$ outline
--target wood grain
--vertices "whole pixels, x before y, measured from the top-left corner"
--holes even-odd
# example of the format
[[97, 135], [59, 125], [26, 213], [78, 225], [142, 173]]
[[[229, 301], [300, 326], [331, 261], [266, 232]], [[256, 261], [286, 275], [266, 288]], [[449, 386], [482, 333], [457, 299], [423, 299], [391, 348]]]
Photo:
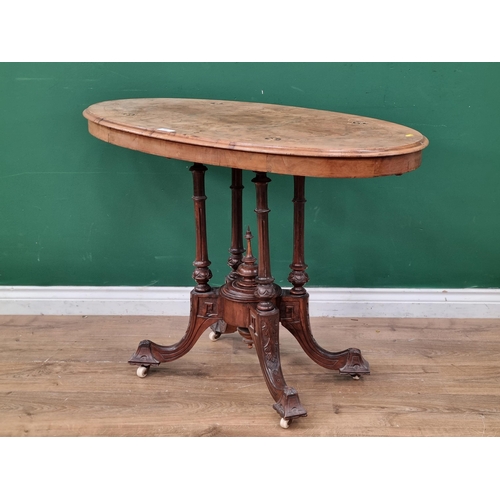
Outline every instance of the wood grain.
[[139, 340], [154, 337], [168, 344], [176, 342], [184, 332], [188, 318], [161, 317], [0, 316], [0, 436], [500, 436], [500, 320], [312, 318], [311, 322], [315, 337], [325, 348], [333, 350], [346, 345], [358, 345], [369, 362], [372, 374], [356, 381], [321, 368], [310, 360], [290, 334], [282, 327], [280, 343], [282, 367], [288, 379], [298, 391], [310, 416], [296, 421], [287, 429], [279, 428], [279, 418], [271, 407], [273, 402], [264, 382], [255, 351], [247, 347], [238, 334], [223, 335], [219, 342], [210, 342], [207, 331], [189, 354], [178, 360], [152, 368], [147, 378], [141, 380], [127, 362]]
[[418, 167], [421, 161], [421, 152], [428, 144], [428, 139], [414, 129], [382, 120], [337, 112], [272, 104], [194, 99], [149, 98], [108, 101], [94, 104], [82, 112], [89, 122], [89, 132], [101, 140], [123, 147], [161, 156], [199, 163], [236, 168], [293, 175], [323, 177], [370, 177], [406, 173]]

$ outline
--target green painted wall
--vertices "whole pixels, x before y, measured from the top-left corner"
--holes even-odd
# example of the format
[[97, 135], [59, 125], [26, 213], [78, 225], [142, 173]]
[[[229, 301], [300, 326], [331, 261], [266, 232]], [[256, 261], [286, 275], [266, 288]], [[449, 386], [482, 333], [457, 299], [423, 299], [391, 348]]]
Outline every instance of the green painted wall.
[[[306, 260], [309, 266], [310, 286], [343, 287], [500, 287], [500, 64], [488, 63], [88, 63], [0, 63], [0, 285], [131, 285], [190, 286], [194, 251], [190, 164], [133, 152], [101, 142], [89, 135], [82, 110], [96, 101], [138, 97], [184, 97], [255, 101], [318, 108], [364, 115], [404, 124], [422, 132], [431, 140], [418, 170], [400, 177], [369, 179], [310, 179], [307, 183]], [[224, 282], [229, 245], [230, 169], [209, 166], [207, 177], [209, 250], [215, 285]], [[273, 276], [285, 287], [292, 250], [292, 177], [273, 175], [269, 195]], [[255, 227], [253, 173], [245, 172], [244, 223]]]

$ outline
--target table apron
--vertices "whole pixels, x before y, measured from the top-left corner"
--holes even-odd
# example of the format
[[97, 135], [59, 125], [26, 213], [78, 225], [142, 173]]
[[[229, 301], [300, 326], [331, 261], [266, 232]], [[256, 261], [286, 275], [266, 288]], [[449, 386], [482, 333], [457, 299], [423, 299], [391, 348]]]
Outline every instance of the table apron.
[[366, 178], [391, 175], [398, 175], [412, 171], [419, 167], [422, 155], [421, 151], [401, 155], [383, 156], [357, 157], [320, 157], [298, 156], [251, 152], [195, 145], [140, 135], [103, 126], [93, 122], [89, 122], [89, 132], [94, 136], [106, 142], [122, 147], [168, 158], [204, 164], [279, 174], [294, 175], [303, 175], [305, 165], [307, 165], [307, 176], [311, 177], [334, 178]]

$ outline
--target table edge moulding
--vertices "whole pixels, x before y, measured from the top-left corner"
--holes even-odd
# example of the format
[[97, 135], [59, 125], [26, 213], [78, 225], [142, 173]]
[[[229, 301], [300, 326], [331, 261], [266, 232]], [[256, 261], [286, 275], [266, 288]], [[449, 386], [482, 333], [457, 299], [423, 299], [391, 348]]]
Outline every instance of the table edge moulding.
[[[239, 333], [247, 346], [255, 348], [266, 384], [275, 403], [273, 407], [281, 417], [280, 425], [286, 429], [293, 420], [307, 415], [296, 390], [286, 383], [281, 367], [279, 347], [279, 324], [294, 336], [306, 354], [320, 366], [357, 379], [370, 373], [369, 364], [356, 347], [331, 353], [318, 345], [311, 331], [308, 309], [308, 294], [304, 286], [309, 281], [304, 253], [305, 227], [305, 177], [342, 178], [364, 178], [403, 174], [419, 168], [423, 150], [428, 144], [428, 139], [417, 131], [402, 125], [372, 118], [330, 111], [262, 103], [199, 99], [149, 98], [108, 101], [95, 104], [83, 111], [91, 135], [108, 143], [154, 155], [191, 162], [196, 239], [193, 279], [197, 283], [191, 293], [191, 311], [186, 333], [176, 344], [166, 346], [147, 340], [142, 340], [128, 363], [137, 366], [137, 375], [144, 378], [152, 367], [177, 359], [188, 353], [206, 330], [210, 329], [209, 339], [216, 341], [224, 334]], [[231, 238], [228, 263], [230, 270], [223, 285], [215, 288], [210, 285], [211, 273], [207, 246], [205, 176], [207, 165], [231, 167]], [[271, 179], [267, 174], [284, 174], [294, 176], [293, 217], [293, 255], [288, 278], [292, 288], [283, 290], [273, 280], [269, 247], [269, 226], [268, 185]], [[252, 248], [253, 233], [242, 226], [242, 170], [253, 170], [256, 195], [257, 259]]]

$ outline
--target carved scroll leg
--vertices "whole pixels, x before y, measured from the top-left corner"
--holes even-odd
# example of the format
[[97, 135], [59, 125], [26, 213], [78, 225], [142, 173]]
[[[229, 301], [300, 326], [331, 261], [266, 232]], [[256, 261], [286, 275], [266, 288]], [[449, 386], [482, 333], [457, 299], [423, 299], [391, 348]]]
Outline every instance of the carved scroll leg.
[[139, 365], [137, 374], [142, 377], [146, 375], [150, 366], [177, 359], [189, 352], [201, 335], [208, 327], [222, 318], [219, 312], [219, 289], [211, 287], [208, 282], [212, 276], [209, 266], [210, 262], [208, 256], [206, 227], [205, 192], [204, 175], [207, 169], [204, 165], [196, 163], [190, 168], [193, 178], [193, 194], [196, 236], [196, 250], [193, 277], [197, 284], [192, 292], [190, 301], [191, 309], [190, 318], [187, 330], [183, 338], [176, 344], [169, 346], [163, 346], [148, 340], [140, 342], [138, 349], [129, 361], [130, 364]]
[[281, 299], [280, 312], [280, 319], [283, 326], [288, 329], [297, 340], [307, 355], [316, 363], [325, 368], [333, 370], [338, 370], [342, 374], [346, 374], [356, 378], [362, 375], [368, 375], [370, 372], [369, 364], [363, 357], [359, 349], [351, 348], [337, 352], [331, 352], [324, 349], [318, 345], [312, 334], [309, 320], [308, 307], [308, 295], [293, 296], [289, 291], [285, 291]]
[[189, 323], [185, 334], [179, 342], [170, 346], [163, 346], [148, 340], [141, 341], [136, 352], [129, 361], [130, 364], [142, 366], [148, 369], [151, 365], [158, 366], [160, 363], [173, 361], [183, 356], [189, 352], [206, 329], [212, 324], [221, 319], [218, 312], [218, 289], [212, 289], [211, 293], [199, 294], [195, 291], [191, 292], [191, 310]]
[[282, 417], [281, 426], [287, 427], [290, 420], [307, 415], [306, 410], [302, 407], [296, 390], [287, 386], [282, 373], [279, 352], [279, 310], [275, 307], [276, 300], [281, 290], [274, 285], [274, 279], [271, 274], [268, 214], [270, 212], [267, 200], [267, 186], [270, 180], [265, 173], [256, 172], [256, 177], [252, 180], [256, 187], [256, 211], [257, 216], [259, 255], [255, 295], [259, 301], [254, 309], [250, 309], [250, 324], [248, 329], [258, 355], [263, 374], [270, 393], [276, 402], [273, 407]]
[[264, 312], [253, 310], [250, 313], [250, 320], [249, 331], [256, 349], [263, 374], [267, 385], [272, 397], [276, 402], [273, 407], [285, 421], [307, 416], [307, 412], [301, 405], [297, 391], [294, 388], [287, 386], [281, 369], [278, 332], [279, 324], [279, 311], [276, 309]]
[[352, 348], [339, 352], [330, 352], [324, 349], [317, 344], [312, 334], [309, 321], [308, 304], [309, 297], [304, 287], [309, 278], [306, 272], [307, 266], [304, 259], [305, 213], [305, 177], [294, 176], [294, 236], [293, 261], [290, 266], [292, 270], [288, 279], [293, 286], [291, 290], [284, 292], [281, 302], [280, 311], [280, 318], [282, 325], [292, 333], [308, 356], [319, 365], [329, 369], [338, 369], [341, 373], [350, 375], [356, 378], [363, 374], [369, 374], [369, 365], [363, 357], [358, 349]]

